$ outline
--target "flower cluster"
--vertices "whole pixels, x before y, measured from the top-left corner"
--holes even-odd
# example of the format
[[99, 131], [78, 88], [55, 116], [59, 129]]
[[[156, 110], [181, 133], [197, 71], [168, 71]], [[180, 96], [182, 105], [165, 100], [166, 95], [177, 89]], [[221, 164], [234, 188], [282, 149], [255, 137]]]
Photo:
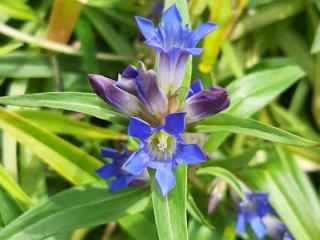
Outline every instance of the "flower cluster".
[[[184, 24], [176, 5], [173, 5], [163, 13], [162, 22], [155, 28], [150, 20], [140, 17], [136, 17], [137, 24], [145, 40], [145, 44], [155, 51], [157, 58], [157, 71], [147, 69], [141, 61], [139, 68], [129, 65], [118, 77], [116, 81], [100, 75], [90, 74], [89, 80], [93, 89], [100, 98], [130, 118], [127, 134], [139, 140], [139, 150], [130, 153], [125, 146], [122, 153], [112, 149], [102, 149], [102, 156], [111, 159], [113, 163], [107, 163], [96, 171], [103, 179], [114, 178], [110, 186], [110, 191], [116, 191], [129, 186], [145, 186], [149, 180], [147, 168], [155, 169], [155, 179], [163, 196], [167, 196], [174, 186], [176, 182], [174, 171], [181, 163], [192, 164], [197, 164], [206, 160], [206, 156], [197, 144], [189, 144], [184, 142], [183, 135], [189, 124], [195, 124], [200, 120], [224, 110], [231, 104], [228, 93], [224, 88], [217, 86], [212, 86], [207, 89], [204, 88], [200, 80], [195, 80], [191, 85], [186, 99], [181, 102], [178, 97], [178, 92], [182, 87], [189, 56], [195, 56], [201, 53], [202, 49], [195, 46], [205, 36], [216, 29], [216, 25], [212, 23], [205, 23], [199, 26], [195, 30], [191, 30], [189, 26]], [[239, 212], [237, 224], [237, 233], [244, 233], [248, 222], [257, 237], [261, 240], [267, 235], [277, 239], [293, 240], [294, 239], [284, 224], [275, 218], [275, 214], [268, 202], [268, 193], [246, 193], [246, 200], [239, 203]], [[212, 194], [208, 211], [212, 212], [221, 198], [219, 192]], [[224, 184], [220, 183], [220, 192], [225, 190]]]
[[205, 36], [217, 27], [212, 23], [205, 23], [199, 26], [195, 30], [191, 30], [189, 26], [184, 24], [176, 5], [172, 5], [163, 14], [162, 22], [155, 28], [150, 20], [140, 17], [136, 17], [137, 24], [145, 40], [145, 44], [155, 50], [158, 64], [157, 71], [147, 70], [142, 61], [139, 68], [129, 65], [118, 77], [116, 81], [100, 75], [90, 74], [89, 80], [93, 89], [98, 96], [121, 112], [130, 117], [128, 129], [128, 134], [138, 139], [140, 143], [139, 149], [131, 154], [127, 150], [122, 154], [114, 150], [105, 149], [101, 152], [103, 156], [113, 159], [112, 164], [107, 164], [96, 171], [103, 178], [116, 177], [111, 184], [111, 191], [118, 190], [130, 185], [140, 179], [146, 180], [146, 168], [155, 169], [155, 179], [163, 195], [166, 196], [174, 186], [176, 181], [174, 170], [180, 163], [195, 164], [205, 161], [206, 157], [198, 145], [185, 143], [182, 137], [187, 125], [219, 112], [228, 107], [230, 103], [227, 91], [221, 87], [213, 86], [208, 89], [204, 89], [200, 80], [194, 81], [190, 88], [189, 93], [185, 101], [181, 102], [178, 99], [178, 91], [182, 86], [189, 56], [199, 55], [203, 50], [195, 46]]

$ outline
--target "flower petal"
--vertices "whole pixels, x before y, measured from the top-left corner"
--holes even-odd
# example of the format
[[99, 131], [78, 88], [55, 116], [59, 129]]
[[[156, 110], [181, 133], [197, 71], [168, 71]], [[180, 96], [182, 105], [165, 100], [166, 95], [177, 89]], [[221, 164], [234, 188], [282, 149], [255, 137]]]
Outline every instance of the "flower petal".
[[147, 41], [148, 40], [153, 37], [154, 33], [154, 28], [153, 23], [149, 20], [148, 19], [137, 16], [135, 18], [141, 33], [144, 37]]
[[152, 70], [147, 71], [144, 66], [143, 63], [141, 69], [139, 69], [139, 74], [137, 79], [138, 93], [139, 99], [145, 104], [149, 111], [150, 112], [154, 114], [161, 114], [167, 112], [168, 105], [168, 101], [166, 96], [158, 86], [156, 73]]
[[203, 38], [211, 32], [214, 31], [217, 27], [217, 25], [216, 24], [207, 22], [200, 25], [191, 33], [188, 39], [188, 46], [192, 47], [196, 46], [197, 43]]
[[238, 215], [236, 230], [237, 233], [241, 233], [240, 234], [245, 232], [246, 228], [245, 229], [246, 224], [244, 215], [240, 213]]
[[111, 183], [110, 187], [110, 191], [112, 192], [120, 190], [124, 188], [128, 187], [128, 185], [130, 181], [132, 178], [132, 176], [124, 176], [120, 177], [116, 179]]
[[137, 88], [136, 79], [138, 75], [138, 71], [134, 66], [130, 65], [122, 72], [123, 73], [118, 75], [118, 79], [116, 83], [116, 86], [127, 92], [131, 93], [133, 95], [137, 96]]
[[187, 118], [189, 122], [198, 121], [206, 117], [217, 113], [227, 108], [230, 104], [230, 100], [227, 92], [223, 87], [214, 86], [207, 90], [203, 90], [195, 94], [187, 99], [185, 103], [185, 110], [187, 113]]
[[182, 112], [176, 112], [178, 113], [173, 113], [168, 115], [165, 117], [165, 121], [164, 130], [169, 133], [177, 136], [181, 134], [184, 131], [186, 123], [185, 124], [185, 119], [186, 113]]
[[178, 161], [182, 161], [188, 164], [197, 164], [206, 161], [206, 157], [202, 150], [201, 149], [197, 144], [188, 144], [178, 143], [178, 150], [176, 158]]
[[101, 155], [103, 158], [107, 158], [114, 159], [118, 158], [122, 156], [123, 155], [116, 150], [109, 148], [102, 148], [101, 151]]
[[140, 119], [135, 117], [131, 117], [130, 120], [128, 128], [128, 135], [135, 137], [142, 141], [143, 141], [149, 137], [152, 133], [151, 130], [152, 132], [151, 126], [146, 122]]
[[251, 227], [255, 234], [259, 239], [263, 239], [265, 237], [266, 233], [266, 228], [262, 221], [263, 220], [259, 217], [257, 216], [255, 217], [251, 219], [250, 218], [250, 223]]
[[160, 189], [163, 196], [167, 196], [167, 195], [171, 190], [174, 186], [176, 182], [176, 178], [174, 174], [172, 164], [170, 163], [163, 163], [158, 165], [156, 169], [155, 178], [158, 185]]
[[122, 167], [122, 169], [136, 176], [141, 175], [143, 172], [150, 158], [146, 150], [145, 149], [141, 149], [136, 152], [133, 153], [128, 160], [124, 164]]
[[204, 89], [203, 85], [200, 79], [196, 79], [198, 80], [193, 81], [191, 85], [190, 84], [190, 88], [187, 98], [188, 98], [201, 91]]
[[134, 115], [138, 115], [142, 110], [139, 103], [139, 99], [133, 95], [127, 92], [116, 86], [116, 81], [112, 80], [99, 75], [90, 74], [88, 77], [90, 81], [92, 87], [96, 94], [100, 97], [105, 101], [121, 111], [122, 112], [130, 116]]
[[116, 170], [114, 166], [110, 164], [106, 164], [96, 170], [96, 173], [101, 177], [105, 179], [107, 179], [115, 176], [116, 174]]
[[162, 19], [163, 25], [164, 23], [165, 28], [170, 28], [176, 30], [180, 28], [181, 28], [182, 20], [181, 16], [177, 8], [176, 4], [171, 5], [168, 9], [164, 11]]

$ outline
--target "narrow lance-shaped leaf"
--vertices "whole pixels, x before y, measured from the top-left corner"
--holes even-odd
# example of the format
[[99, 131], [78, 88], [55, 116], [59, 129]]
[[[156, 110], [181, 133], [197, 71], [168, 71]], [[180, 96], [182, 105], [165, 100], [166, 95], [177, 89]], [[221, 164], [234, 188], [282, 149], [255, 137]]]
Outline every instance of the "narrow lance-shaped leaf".
[[13, 105], [17, 106], [32, 107], [46, 107], [80, 112], [119, 124], [128, 124], [125, 116], [109, 108], [108, 105], [101, 100], [94, 94], [84, 93], [80, 93], [64, 92], [62, 93], [48, 93], [30, 94], [18, 96], [2, 97], [0, 99], [0, 104]]
[[16, 201], [21, 207], [22, 209], [26, 209], [31, 206], [33, 205], [32, 201], [27, 195], [11, 177], [2, 166], [1, 164], [0, 167], [0, 184]]
[[47, 130], [59, 134], [65, 134], [80, 137], [86, 138], [103, 139], [110, 139], [123, 140], [127, 139], [126, 135], [117, 132], [112, 130], [100, 127], [95, 126], [84, 121], [78, 121], [64, 115], [55, 112], [43, 111], [24, 110], [20, 110], [15, 112], [24, 117], [30, 120], [40, 126], [45, 126]]
[[187, 181], [186, 177], [187, 167], [184, 163], [175, 171], [176, 179], [176, 184], [173, 189], [168, 196], [164, 197], [162, 195], [157, 184], [156, 183], [152, 173], [151, 183], [151, 187], [152, 193], [151, 193], [156, 223], [157, 228], [158, 232], [158, 236], [160, 240], [184, 240], [188, 239], [187, 225], [186, 218], [186, 201]]
[[200, 132], [220, 131], [227, 132], [242, 134], [253, 136], [275, 142], [304, 147], [319, 147], [320, 145], [319, 143], [309, 140], [305, 139], [301, 137], [277, 128], [267, 125], [255, 120], [246, 118], [242, 118], [226, 114], [219, 114], [219, 115], [205, 119], [200, 124], [195, 127]]
[[96, 181], [98, 178], [95, 173], [95, 169], [101, 165], [99, 161], [73, 145], [51, 133], [45, 129], [40, 127], [21, 117], [13, 113], [0, 108], [0, 128], [15, 138], [19, 142], [26, 147], [50, 166], [54, 169], [61, 175], [74, 184], [82, 184]]
[[[256, 112], [263, 108], [280, 94], [295, 83], [298, 80], [306, 74], [298, 67], [294, 65], [269, 70], [265, 70], [258, 72], [249, 74], [231, 83], [227, 88], [230, 94], [231, 100], [231, 106], [224, 112], [241, 117], [249, 117]], [[208, 151], [212, 151], [218, 147], [227, 137], [229, 133], [221, 132], [216, 132], [211, 135], [204, 148]]]
[[30, 210], [15, 220], [0, 232], [0, 239], [21, 240], [19, 239], [39, 240], [52, 235], [83, 227], [89, 227], [94, 226], [108, 222], [115, 221], [122, 217], [140, 212], [150, 205], [150, 199], [148, 191], [144, 189], [122, 191], [114, 193], [108, 193], [108, 188], [104, 185], [96, 184], [93, 185], [78, 187], [67, 190], [58, 194], [42, 204]]

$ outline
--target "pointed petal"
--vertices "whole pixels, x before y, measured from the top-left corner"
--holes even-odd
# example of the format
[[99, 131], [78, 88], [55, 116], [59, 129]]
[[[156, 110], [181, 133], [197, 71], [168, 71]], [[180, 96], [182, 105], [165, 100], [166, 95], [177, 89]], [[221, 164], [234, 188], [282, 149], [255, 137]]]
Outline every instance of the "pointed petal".
[[176, 158], [178, 161], [182, 161], [188, 164], [197, 164], [206, 161], [206, 157], [202, 150], [201, 149], [197, 144], [188, 144], [178, 143], [178, 150]]
[[129, 180], [133, 179], [132, 178], [131, 176], [123, 176], [121, 177], [120, 177], [116, 179], [111, 183], [110, 187], [110, 191], [112, 192], [120, 190], [124, 188], [128, 187], [129, 181]]
[[166, 116], [165, 119], [165, 123], [164, 130], [169, 133], [175, 135], [179, 135], [184, 131], [185, 127], [185, 117], [186, 113], [182, 112], [176, 112], [178, 113], [173, 113]]
[[165, 95], [159, 87], [156, 78], [157, 78], [156, 73], [152, 70], [146, 71], [143, 66], [139, 71], [139, 75], [137, 79], [138, 93], [138, 95], [140, 99], [147, 107], [149, 111], [150, 112], [154, 114], [161, 114], [167, 112], [168, 105], [168, 101], [166, 96]]
[[104, 77], [99, 75], [90, 74], [88, 77], [90, 81], [91, 86], [98, 96], [111, 105], [118, 109], [122, 112], [130, 116], [139, 114], [138, 113], [143, 110], [140, 107], [138, 98], [116, 86], [115, 81]]
[[136, 78], [138, 76], [138, 72], [137, 68], [132, 65], [128, 65], [126, 69], [122, 72], [121, 76], [125, 78]]
[[217, 27], [217, 25], [213, 23], [207, 23], [209, 22], [199, 25], [190, 35], [188, 41], [188, 46], [192, 47], [196, 46], [197, 43], [203, 38], [211, 32], [215, 30]]
[[213, 115], [225, 109], [230, 105], [230, 101], [228, 93], [225, 89], [221, 87], [216, 86], [210, 88], [206, 90], [201, 91], [188, 98], [185, 103], [185, 110], [187, 113], [187, 118], [189, 122], [198, 121], [208, 116]]
[[188, 98], [201, 91], [204, 89], [203, 85], [200, 79], [196, 79], [198, 80], [193, 81], [191, 85], [190, 84], [190, 88], [187, 98]]
[[105, 179], [107, 179], [115, 176], [116, 174], [116, 170], [113, 165], [109, 164], [106, 164], [96, 170], [96, 173], [101, 177]]
[[136, 176], [141, 175], [143, 172], [150, 158], [146, 150], [145, 149], [141, 149], [131, 155], [129, 159], [124, 164], [122, 167], [122, 169]]
[[170, 27], [174, 29], [178, 29], [181, 28], [182, 20], [181, 16], [177, 8], [176, 4], [171, 5], [168, 9], [164, 11], [162, 19], [163, 23], [165, 27]]
[[162, 163], [157, 166], [156, 171], [155, 178], [158, 185], [160, 189], [163, 196], [167, 196], [167, 195], [171, 190], [174, 186], [176, 182], [176, 180], [171, 163]]
[[101, 151], [101, 156], [104, 158], [117, 159], [115, 158], [121, 157], [121, 153], [120, 153], [116, 150], [109, 148], [102, 148]]
[[242, 234], [240, 233], [244, 233], [246, 229], [245, 230], [246, 221], [245, 223], [245, 218], [243, 214], [239, 213], [238, 216], [236, 230], [236, 232]]
[[149, 20], [148, 19], [137, 16], [135, 18], [141, 33], [147, 41], [153, 37], [154, 33], [154, 28], [153, 23]]
[[130, 120], [128, 128], [128, 135], [135, 137], [142, 141], [146, 139], [152, 134], [151, 131], [151, 126], [146, 122], [140, 119], [135, 117], [131, 117]]
[[257, 216], [251, 219], [250, 220], [250, 224], [252, 229], [256, 235], [259, 239], [263, 239], [265, 237], [266, 233], [266, 228], [262, 221], [263, 220], [259, 217]]

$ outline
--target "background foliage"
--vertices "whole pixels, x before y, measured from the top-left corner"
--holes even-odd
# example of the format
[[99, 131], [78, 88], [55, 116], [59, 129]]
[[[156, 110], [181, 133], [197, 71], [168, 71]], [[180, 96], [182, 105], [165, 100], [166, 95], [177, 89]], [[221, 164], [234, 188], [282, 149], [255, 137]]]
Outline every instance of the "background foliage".
[[[98, 99], [92, 92], [87, 79], [87, 73], [95, 73], [114, 78], [130, 63], [136, 65], [142, 60], [150, 67], [154, 66], [154, 56], [144, 45], [134, 20], [135, 14], [159, 21], [163, 3], [156, 1], [132, 0], [78, 0], [1, 0], [0, 5], [0, 125], [1, 132], [0, 145], [1, 154], [0, 177], [0, 239], [70, 239], [74, 240], [89, 239], [236, 239], [235, 226], [237, 210], [230, 196], [235, 192], [242, 196], [238, 181], [242, 181], [254, 190], [270, 192], [270, 202], [297, 240], [316, 240], [320, 235], [319, 171], [320, 167], [320, 97], [320, 27], [319, 23], [320, 0], [211, 0], [165, 1], [166, 8], [175, 1], [182, 12], [184, 20], [194, 27], [205, 21], [216, 22], [220, 28], [201, 43], [205, 50], [201, 57], [193, 59], [189, 69], [191, 80], [200, 78], [206, 86], [218, 84], [229, 89], [232, 104], [225, 113], [202, 121], [192, 131], [199, 132], [210, 132], [201, 143], [212, 159], [199, 166], [189, 168], [186, 175], [186, 165], [177, 171], [178, 185], [168, 199], [162, 200], [154, 186], [109, 193], [107, 184], [94, 173], [104, 160], [99, 157], [100, 146], [119, 147], [120, 142], [126, 141], [133, 150], [137, 144], [126, 136], [127, 119]], [[228, 190], [221, 193], [219, 205], [212, 215], [207, 213], [207, 203], [217, 181], [227, 182]], [[242, 238], [255, 239], [250, 232]]]

